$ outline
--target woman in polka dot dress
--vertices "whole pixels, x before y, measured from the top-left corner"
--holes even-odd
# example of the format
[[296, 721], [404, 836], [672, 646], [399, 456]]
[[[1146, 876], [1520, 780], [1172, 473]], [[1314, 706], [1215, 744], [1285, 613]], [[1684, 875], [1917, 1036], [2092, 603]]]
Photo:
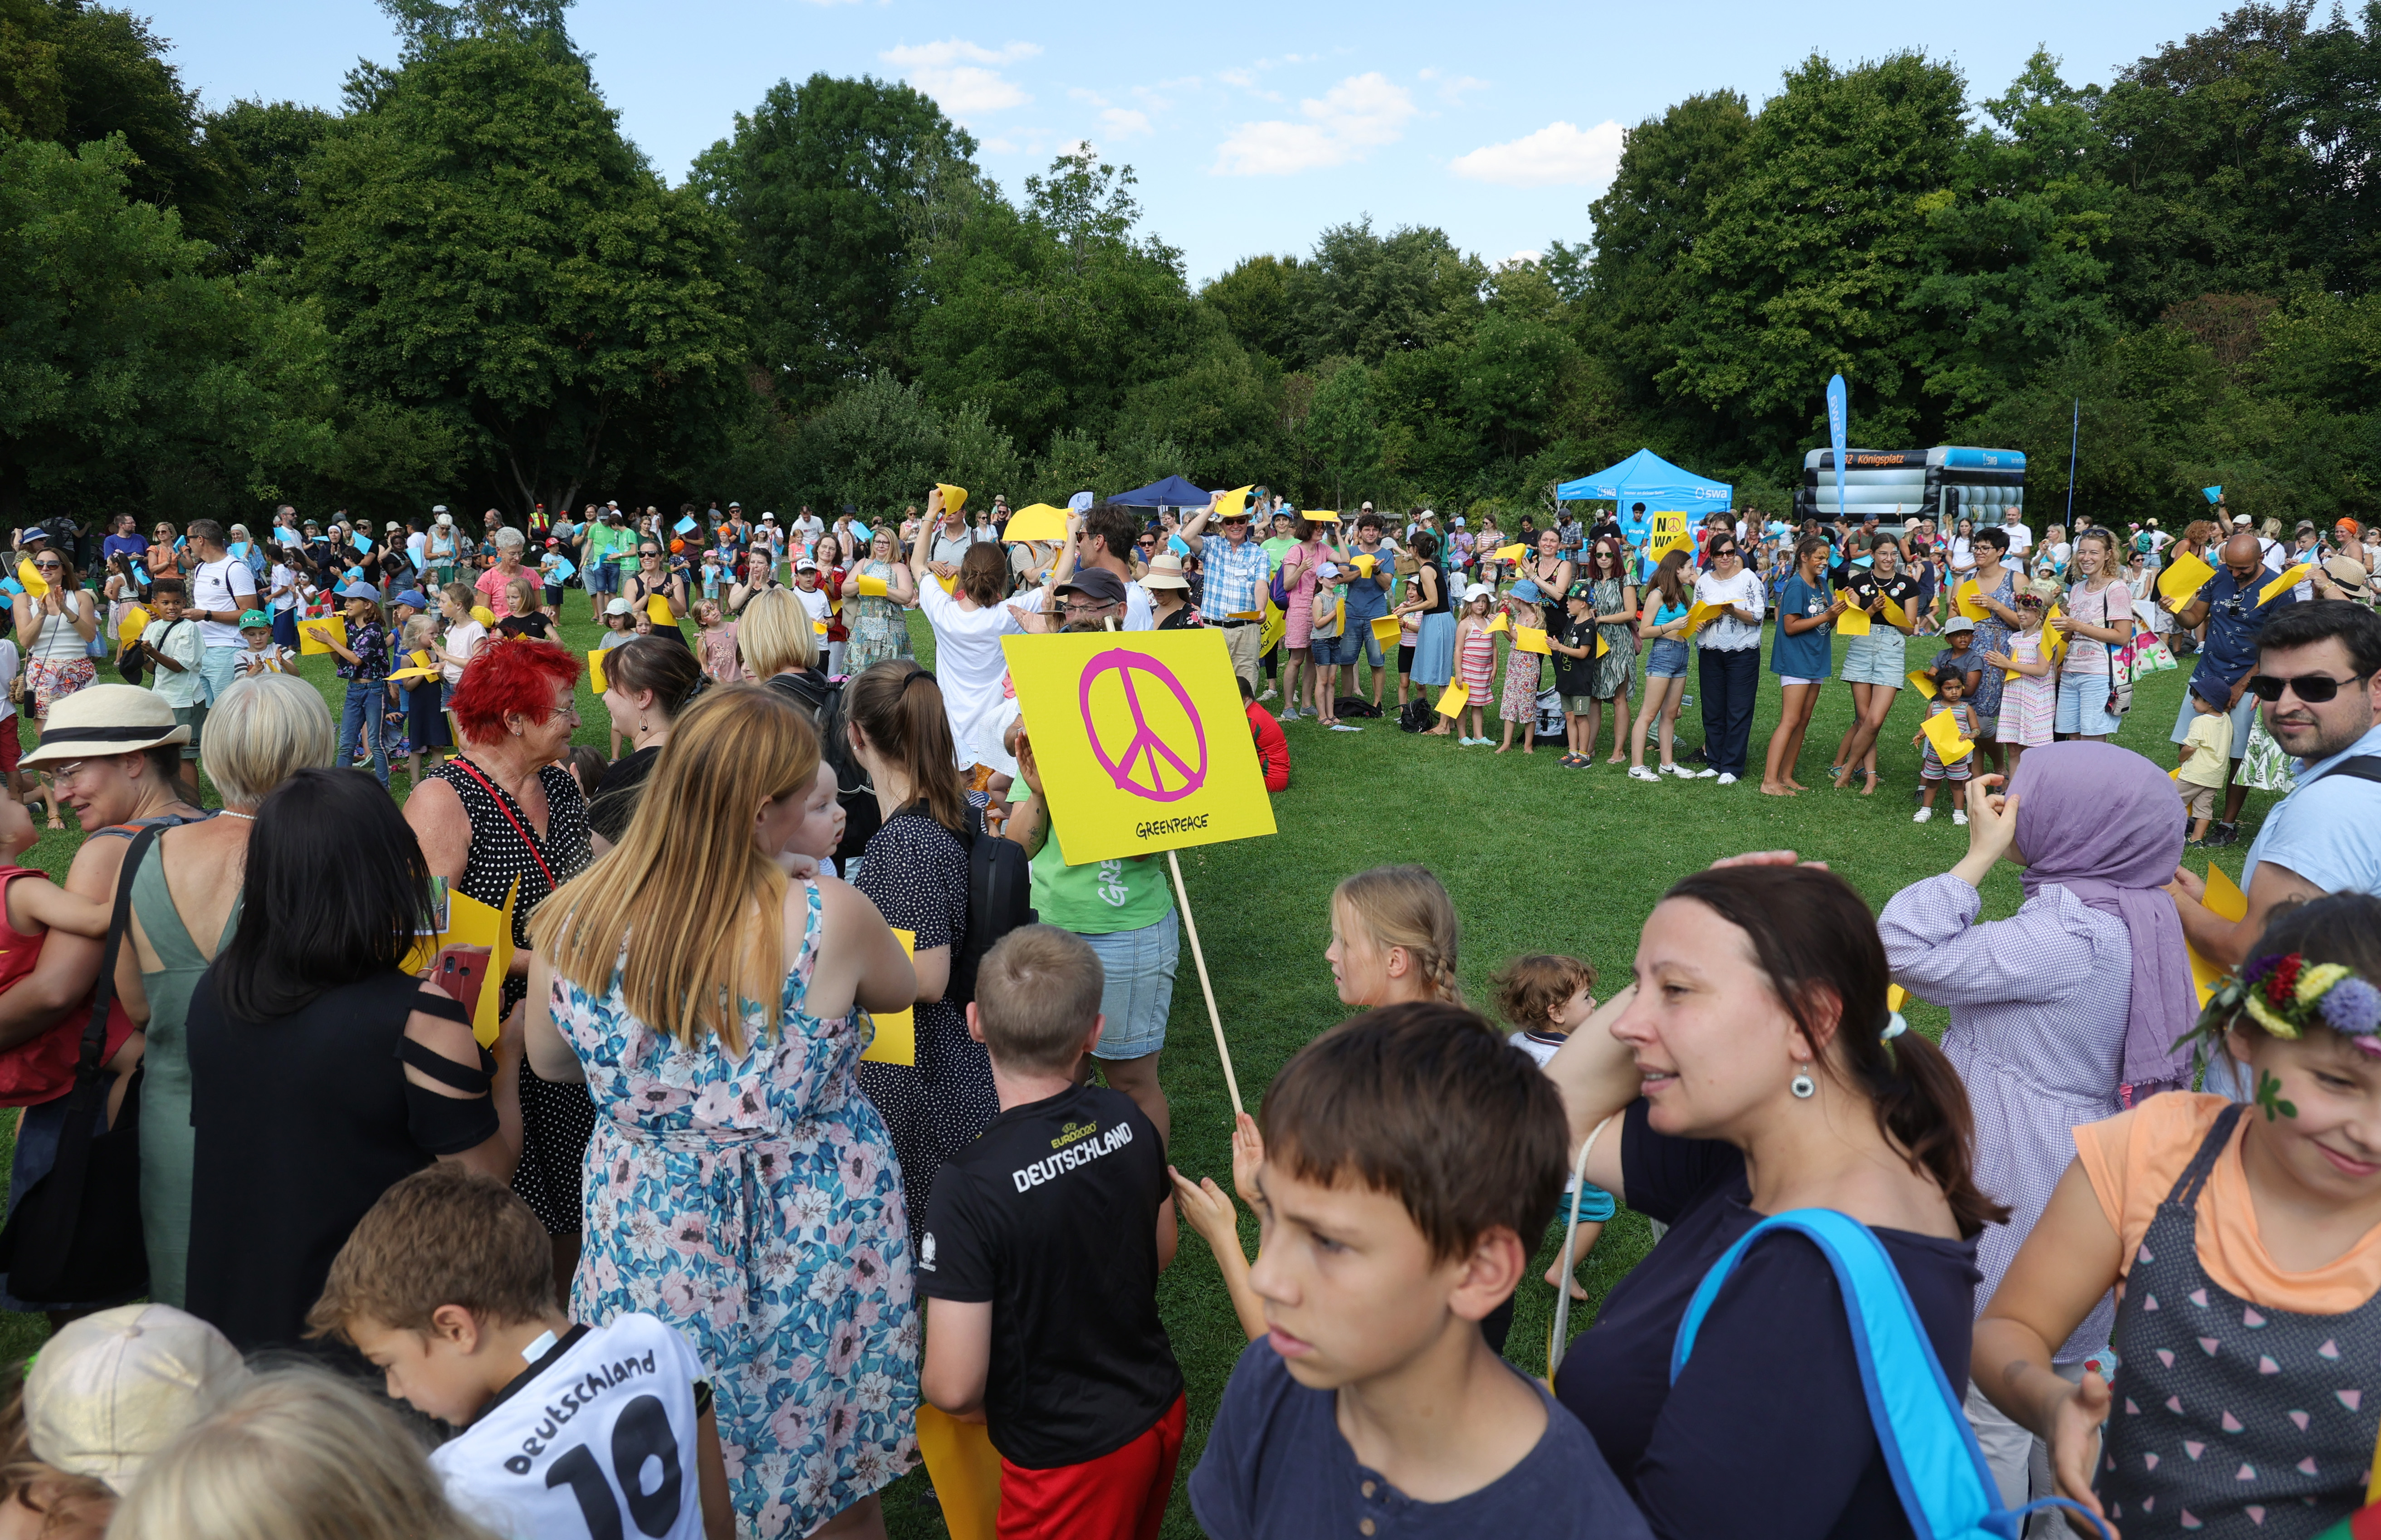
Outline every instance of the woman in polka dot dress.
[[[451, 703], [464, 741], [460, 754], [423, 778], [404, 807], [433, 874], [445, 877], [456, 892], [497, 908], [514, 887], [513, 941], [525, 970], [531, 913], [553, 890], [592, 863], [592, 853], [584, 800], [576, 779], [560, 764], [578, 722], [573, 700], [580, 665], [575, 655], [553, 642], [508, 639], [487, 646], [464, 668]], [[576, 1261], [583, 1221], [582, 1165], [595, 1114], [583, 1085], [549, 1082], [524, 1065], [521, 1069], [522, 1156], [512, 1184], [555, 1237], [558, 1277], [567, 1278]], [[511, 1013], [526, 994], [525, 972], [503, 979], [502, 1008]]]

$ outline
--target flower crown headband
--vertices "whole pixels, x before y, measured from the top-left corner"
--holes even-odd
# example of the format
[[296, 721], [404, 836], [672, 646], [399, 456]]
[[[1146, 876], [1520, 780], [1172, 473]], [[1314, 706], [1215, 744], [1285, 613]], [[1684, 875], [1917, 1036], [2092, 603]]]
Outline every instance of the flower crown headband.
[[[2381, 1058], [2381, 990], [2342, 965], [2328, 963], [2308, 966], [2300, 953], [2257, 957], [2228, 975], [2216, 987], [2193, 1028], [2181, 1041], [2194, 1044], [2194, 1067], [2198, 1069], [2242, 1013], [2276, 1038], [2295, 1041], [2311, 1026], [2328, 1027], [2367, 1055]], [[2295, 1106], [2278, 1096], [2281, 1082], [2268, 1071], [2261, 1071], [2255, 1099], [2270, 1121], [2277, 1116], [2297, 1117]]]

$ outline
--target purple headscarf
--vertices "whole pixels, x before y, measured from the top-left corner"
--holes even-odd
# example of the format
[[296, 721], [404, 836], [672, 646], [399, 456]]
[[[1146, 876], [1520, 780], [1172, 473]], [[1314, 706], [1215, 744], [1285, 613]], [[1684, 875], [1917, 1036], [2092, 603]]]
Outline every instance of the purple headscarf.
[[2063, 741], [2027, 750], [2010, 788], [2019, 800], [2016, 847], [2026, 862], [2021, 883], [2029, 899], [2048, 884], [2063, 886], [2087, 906], [2123, 921], [2131, 943], [2131, 992], [2120, 1083], [2131, 1089], [2129, 1106], [2155, 1092], [2188, 1085], [2190, 1050], [2176, 1045], [2196, 1021], [2198, 1010], [2186, 945], [2174, 900], [2166, 890], [2180, 861], [2187, 820], [2172, 779], [2139, 753], [2101, 741]]

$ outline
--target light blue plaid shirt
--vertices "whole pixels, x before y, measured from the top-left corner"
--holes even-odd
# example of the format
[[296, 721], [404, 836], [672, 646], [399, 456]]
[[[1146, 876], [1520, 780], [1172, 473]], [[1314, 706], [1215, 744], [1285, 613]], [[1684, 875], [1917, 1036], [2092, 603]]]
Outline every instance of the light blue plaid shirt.
[[1263, 604], [1258, 589], [1271, 574], [1271, 560], [1253, 536], [1237, 546], [1218, 533], [1205, 537], [1201, 554], [1203, 571], [1201, 612], [1217, 624], [1232, 615], [1262, 611]]

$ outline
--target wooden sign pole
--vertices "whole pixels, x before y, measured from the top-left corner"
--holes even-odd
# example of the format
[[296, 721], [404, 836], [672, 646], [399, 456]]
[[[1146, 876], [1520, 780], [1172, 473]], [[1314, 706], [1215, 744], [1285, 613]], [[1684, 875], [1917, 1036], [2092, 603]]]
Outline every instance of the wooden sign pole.
[[1197, 932], [1176, 850], [1168, 849], [1166, 857], [1177, 894], [1178, 905], [1215, 1035], [1220, 1061], [1236, 1118], [1244, 1110], [1238, 1087], [1233, 1066]]

